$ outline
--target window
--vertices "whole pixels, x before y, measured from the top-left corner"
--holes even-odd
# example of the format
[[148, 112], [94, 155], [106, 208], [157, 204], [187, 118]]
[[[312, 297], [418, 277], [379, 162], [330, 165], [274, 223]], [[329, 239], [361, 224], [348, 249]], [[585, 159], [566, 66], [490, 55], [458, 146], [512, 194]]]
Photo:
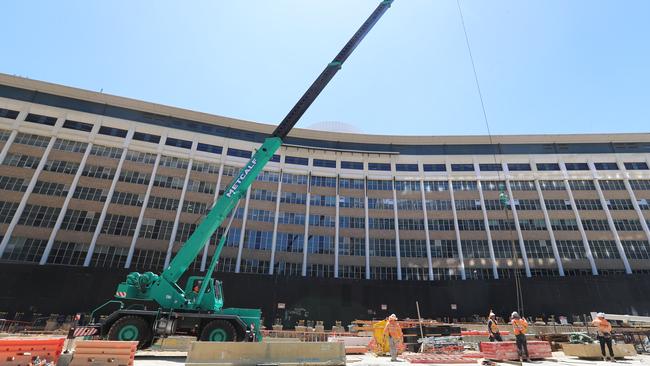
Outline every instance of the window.
[[101, 232], [105, 234], [123, 236], [133, 236], [138, 219], [135, 217], [125, 216], [113, 214], [107, 214], [104, 223], [102, 227]]
[[14, 139], [14, 143], [31, 146], [42, 147], [46, 147], [52, 139], [48, 137], [31, 134], [22, 133], [18, 133]]
[[617, 259], [621, 257], [616, 247], [616, 243], [614, 241], [602, 240], [593, 240], [589, 242], [593, 256], [600, 259]]
[[364, 198], [357, 197], [353, 197], [339, 196], [339, 207], [344, 208], [364, 208], [365, 206], [365, 202]]
[[418, 181], [395, 181], [395, 189], [399, 192], [420, 192], [420, 182]]
[[444, 164], [423, 164], [423, 170], [426, 172], [445, 172], [446, 170], [446, 165]]
[[435, 240], [431, 241], [431, 250], [432, 258], [458, 258], [458, 249], [456, 241], [448, 240]]
[[2, 164], [4, 165], [17, 167], [22, 168], [36, 169], [40, 161], [39, 158], [27, 155], [16, 155], [8, 153], [5, 158]]
[[648, 241], [632, 240], [622, 241], [621, 243], [623, 247], [627, 257], [630, 259], [634, 259], [645, 260], [650, 259], [650, 245]]
[[643, 231], [643, 229], [639, 220], [630, 220], [620, 219], [618, 220], [614, 220], [614, 222], [615, 228], [619, 231]]
[[395, 267], [370, 267], [370, 278], [374, 280], [396, 280], [396, 273], [397, 272]]
[[184, 180], [183, 178], [170, 176], [156, 175], [154, 182], [154, 186], [175, 189], [180, 190], [183, 188]]
[[84, 244], [71, 242], [55, 241], [52, 247], [49, 255], [47, 259], [47, 264], [54, 264], [78, 266], [83, 265], [89, 246], [88, 244]]
[[285, 163], [287, 164], [300, 165], [307, 166], [308, 164], [308, 158], [291, 156], [285, 156]]
[[426, 200], [425, 203], [426, 203], [426, 207], [428, 210], [435, 211], [451, 211], [452, 209], [450, 200]]
[[570, 210], [572, 209], [571, 204], [569, 200], [551, 199], [547, 199], [549, 200], [545, 200], [545, 203], [547, 210]]
[[114, 268], [124, 268], [129, 248], [123, 247], [97, 246], [92, 254], [91, 265], [95, 267]]
[[274, 273], [281, 276], [301, 276], [302, 271], [302, 267], [301, 263], [292, 263], [281, 261], [276, 263], [274, 269]]
[[20, 237], [12, 237], [9, 241], [1, 259], [6, 261], [27, 262], [39, 262], [46, 246], [47, 240], [43, 240]]
[[506, 209], [509, 206], [502, 204], [500, 200], [484, 200], [485, 208], [486, 210], [491, 211], [497, 211]]
[[0, 117], [9, 119], [13, 119], [15, 120], [19, 114], [19, 111], [11, 110], [3, 108], [0, 108]]
[[7, 223], [11, 222], [12, 219], [16, 212], [19, 203], [15, 202], [8, 202], [0, 201], [0, 223]]
[[[139, 194], [127, 192], [114, 191], [113, 195], [110, 202], [118, 204], [140, 207], [144, 204], [144, 198], [142, 194]], [[103, 194], [103, 190], [95, 190], [100, 191], [95, 194]], [[147, 206], [152, 208], [150, 200]], [[103, 200], [107, 199], [103, 196]], [[154, 197], [150, 197], [150, 199]]]
[[114, 169], [102, 166], [90, 165], [86, 165], [82, 173], [83, 176], [92, 177], [90, 178], [106, 179], [108, 180], [113, 179], [115, 173]]
[[228, 148], [227, 153], [228, 156], [250, 159], [252, 155], [252, 152], [250, 151], [232, 148]]
[[390, 163], [368, 163], [368, 170], [375, 171], [390, 171], [391, 169]]
[[[7, 141], [9, 138], [11, 134], [11, 132], [7, 130], [4, 130], [0, 129], [0, 142]], [[0, 110], [1, 112], [1, 108]]]
[[590, 219], [586, 220], [582, 220], [582, 224], [584, 229], [588, 231], [607, 231], [609, 230], [609, 226], [607, 220], [601, 220]]
[[395, 228], [395, 223], [393, 218], [369, 218], [368, 223], [369, 221], [369, 229], [374, 230], [394, 230]]
[[200, 172], [215, 174], [219, 174], [219, 166], [220, 165], [207, 162], [195, 160], [193, 162], [191, 170], [193, 171]]
[[57, 139], [53, 146], [54, 149], [63, 151], [72, 152], [84, 152], [88, 144], [84, 142], [73, 141], [64, 139]]
[[158, 209], [162, 210], [175, 211], [177, 210], [179, 204], [179, 200], [174, 198], [162, 197], [150, 196], [147, 205], [148, 208]]
[[449, 190], [449, 186], [447, 181], [424, 181], [424, 191], [427, 192], [436, 192], [447, 191]]
[[395, 257], [396, 255], [396, 250], [395, 239], [379, 238], [370, 238], [370, 256]]
[[271, 250], [273, 233], [269, 231], [245, 230], [243, 246], [248, 249], [257, 250]]
[[365, 256], [365, 239], [357, 237], [339, 237], [339, 255], [358, 256]]
[[306, 194], [302, 193], [288, 192], [283, 191], [281, 194], [280, 201], [283, 203], [292, 204], [305, 205], [306, 203]]
[[173, 229], [174, 222], [172, 221], [159, 220], [150, 218], [143, 218], [142, 225], [139, 235], [139, 238], [145, 238], [157, 240], [169, 240], [171, 237], [171, 233]]
[[455, 206], [457, 210], [470, 210], [474, 211], [482, 209], [480, 200], [455, 200]]
[[365, 267], [360, 266], [346, 265], [339, 265], [339, 278], [354, 279], [365, 279]]
[[96, 156], [106, 157], [117, 160], [120, 159], [123, 151], [121, 148], [115, 147], [109, 147], [101, 145], [93, 145], [91, 149], [90, 154]]
[[277, 196], [275, 191], [271, 191], [262, 189], [252, 189], [250, 198], [253, 200], [267, 201], [274, 202], [276, 201]]
[[187, 159], [168, 156], [166, 156], [162, 155], [160, 159], [159, 165], [163, 167], [166, 167], [186, 170], [189, 164], [189, 160]]
[[632, 201], [628, 199], [610, 199], [612, 200], [607, 200], [607, 204], [609, 209], [612, 210], [634, 210], [634, 207]]
[[600, 180], [599, 183], [602, 190], [626, 190], [626, 188], [623, 180]]
[[64, 128], [82, 131], [84, 132], [88, 132], [92, 131], [93, 125], [88, 123], [86, 123], [70, 120], [65, 120], [63, 127]]
[[26, 191], [27, 186], [23, 184], [25, 179], [20, 178], [1, 176], [0, 179], [0, 189], [7, 190], [22, 192]]
[[484, 231], [485, 229], [485, 225], [483, 220], [458, 220], [458, 224], [460, 232], [461, 231]]
[[[135, 249], [132, 257], [131, 268], [136, 269], [147, 269], [158, 270], [161, 268], [163, 268], [166, 255], [166, 251], [152, 250], [139, 249]], [[200, 268], [193, 268], [194, 270], [198, 270]]]
[[204, 193], [212, 195], [215, 193], [216, 185], [216, 183], [212, 183], [203, 181], [201, 181], [190, 179], [187, 186], [187, 190], [191, 192], [195, 192]]
[[402, 257], [406, 257], [423, 258], [427, 257], [427, 249], [426, 251], [427, 244], [427, 240], [415, 239], [400, 239], [400, 254]]
[[474, 165], [472, 164], [451, 164], [451, 167], [452, 171], [474, 171]]
[[586, 258], [583, 242], [579, 241], [571, 240], [559, 240], [555, 242], [560, 256], [563, 259], [582, 259]]
[[223, 147], [214, 145], [203, 143], [198, 143], [197, 147], [197, 151], [209, 152], [210, 153], [217, 154], [221, 154], [222, 152], [222, 148]]
[[396, 164], [396, 171], [415, 172], [416, 172], [420, 169], [418, 169], [418, 164]]
[[630, 184], [633, 190], [650, 190], [650, 180], [629, 180]]
[[453, 180], [452, 185], [454, 191], [476, 191], [478, 190], [478, 186], [476, 181], [454, 181]]
[[193, 213], [202, 215], [206, 213], [208, 210], [207, 205], [206, 203], [191, 201], [184, 201], [183, 203], [182, 212]]
[[504, 190], [506, 189], [505, 182], [506, 181], [482, 181], [481, 185], [483, 190], [486, 191], [499, 191]]
[[394, 206], [394, 200], [391, 198], [368, 198], [368, 208], [370, 209], [387, 210], [392, 210]]
[[[196, 228], [196, 224], [193, 224], [180, 222], [177, 229], [175, 240], [177, 242], [183, 242], [187, 241], [190, 235], [194, 232]], [[233, 236], [237, 236], [237, 246], [238, 244], [239, 233], [238, 228], [231, 228], [228, 234], [228, 238], [226, 242], [227, 247], [229, 242]]]
[[333, 254], [334, 252], [335, 236], [330, 236], [314, 235], [309, 237], [308, 244], [308, 249], [309, 253], [320, 254]]
[[53, 117], [35, 114], [29, 113], [25, 119], [26, 122], [30, 122], [40, 124], [51, 126], [54, 126], [57, 120], [57, 118]]
[[627, 170], [647, 170], [649, 169], [647, 163], [643, 162], [625, 162], [624, 165]]
[[446, 231], [455, 230], [454, 226], [454, 222], [453, 219], [429, 219], [428, 222], [428, 226], [429, 230], [436, 231]]
[[133, 135], [133, 139], [136, 140], [152, 143], [157, 144], [160, 142], [160, 136], [155, 135], [141, 132], [135, 132]]
[[570, 171], [584, 171], [589, 170], [589, 167], [587, 163], [565, 163], [566, 169]]
[[490, 230], [497, 231], [510, 231], [515, 230], [515, 225], [513, 220], [491, 219], [492, 220], [488, 220], [489, 228]]
[[533, 210], [533, 211], [541, 209], [541, 205], [539, 200], [533, 199], [534, 200], [526, 199], [522, 199], [518, 200], [515, 200], [515, 205], [518, 210]]
[[289, 252], [294, 252], [299, 253], [303, 252], [304, 242], [304, 235], [302, 234], [295, 233], [277, 232], [276, 245], [276, 251]]
[[156, 158], [156, 154], [142, 152], [134, 150], [128, 150], [127, 154], [125, 158], [127, 160], [132, 161], [137, 163], [141, 163], [147, 165], [151, 165], [155, 163]]
[[509, 163], [508, 166], [508, 170], [511, 171], [529, 171], [532, 169], [531, 168], [530, 164], [526, 163]]
[[362, 179], [361, 179], [339, 178], [339, 187], [343, 189], [352, 189], [361, 190], [365, 189], [364, 179]]
[[282, 176], [282, 182], [287, 184], [306, 185], [307, 185], [307, 181], [308, 177], [307, 175], [303, 175], [287, 173], [283, 173]]
[[339, 224], [340, 228], [360, 229], [364, 229], [365, 227], [365, 217], [355, 217], [343, 216], [339, 216]]
[[127, 130], [116, 128], [105, 126], [101, 126], [98, 132], [100, 134], [123, 138], [127, 136]]
[[345, 161], [341, 161], [341, 168], [344, 169], [359, 170], [363, 170], [363, 162]]
[[558, 163], [537, 163], [536, 166], [538, 171], [559, 171], [560, 169], [560, 167]]
[[146, 185], [150, 184], [149, 183], [149, 176], [148, 174], [135, 171], [126, 170], [122, 170], [119, 177], [119, 181], [130, 183]]
[[421, 200], [397, 199], [397, 206], [398, 210], [409, 210], [413, 211], [415, 210], [419, 211], [423, 209]]
[[613, 162], [602, 162], [600, 163], [594, 163], [596, 170], [618, 170], [618, 166], [617, 163]]
[[418, 219], [406, 218], [404, 219], [398, 219], [398, 226], [399, 230], [424, 231], [425, 229], [424, 219]]
[[27, 204], [18, 222], [19, 225], [33, 226], [40, 227], [45, 227], [49, 228], [53, 227], [59, 214], [61, 209], [59, 208], [35, 205], [31, 205]]
[[280, 211], [278, 214], [278, 221], [280, 224], [303, 225], [305, 224], [305, 215], [300, 213], [297, 213]]
[[603, 209], [601, 205], [600, 200], [592, 199], [577, 199], [579, 200], [575, 200], [576, 206], [578, 210], [601, 210]]
[[[56, 160], [46, 162], [43, 168], [46, 171], [56, 172], [60, 173], [69, 174], [75, 174], [79, 168], [79, 164], [71, 162]], [[109, 170], [111, 169], [106, 169]]]
[[68, 186], [64, 184], [42, 181], [37, 181], [33, 190], [33, 193], [54, 196], [63, 196], [67, 195], [68, 191]]
[[313, 159], [313, 166], [317, 167], [332, 168], [336, 168], [336, 162], [335, 160], [317, 159]]
[[256, 177], [256, 181], [277, 182], [280, 180], [280, 173], [271, 171], [263, 171]]
[[510, 184], [510, 188], [514, 191], [535, 191], [536, 189], [534, 182], [535, 181], [511, 181]]
[[578, 229], [578, 225], [576, 220], [574, 219], [551, 219], [551, 226], [554, 231], [577, 231]]
[[560, 191], [565, 190], [565, 185], [564, 181], [558, 180], [541, 180], [540, 182], [539, 180], [541, 190], [552, 191]]
[[311, 277], [315, 277], [330, 278], [334, 276], [334, 269], [332, 265], [318, 264], [309, 264], [307, 268], [307, 275]]
[[482, 171], [502, 171], [503, 169], [502, 165], [499, 163], [493, 163], [489, 164], [485, 163], [487, 164], [479, 164], [479, 170]]
[[180, 139], [170, 137], [166, 137], [165, 145], [187, 149], [191, 149], [192, 145], [192, 141], [191, 141]]
[[311, 184], [312, 186], [325, 187], [330, 187], [335, 188], [336, 186], [336, 177], [327, 177], [315, 176], [311, 176]]
[[401, 269], [402, 275], [402, 279], [406, 281], [411, 281], [416, 280], [421, 281], [425, 281], [429, 280], [428, 267], [418, 267], [414, 265], [410, 265], [407, 267], [402, 267]]
[[327, 196], [323, 195], [313, 194], [312, 196], [311, 194], [310, 204], [313, 206], [331, 207], [335, 207], [336, 205], [336, 196]]
[[79, 210], [68, 209], [65, 214], [62, 222], [61, 229], [64, 230], [84, 232], [91, 232], [95, 230], [99, 220], [101, 214], [98, 212], [91, 212]]
[[471, 258], [475, 259], [490, 258], [489, 248], [487, 240], [462, 240], [461, 245], [464, 258]]
[[275, 215], [273, 211], [263, 210], [262, 209], [250, 208], [248, 211], [248, 219], [252, 221], [267, 222], [272, 222], [274, 221], [274, 217]]
[[569, 185], [572, 190], [595, 190], [595, 186], [593, 181], [591, 180], [569, 180]]
[[393, 188], [393, 186], [392, 181], [388, 180], [367, 180], [368, 191], [369, 190], [382, 190], [386, 191], [394, 189]]
[[519, 221], [520, 229], [526, 231], [539, 231], [546, 230], [547, 228], [545, 221], [542, 219], [520, 219]]
[[518, 241], [510, 240], [493, 240], [493, 247], [495, 255], [495, 258], [505, 259], [522, 258], [520, 248]]

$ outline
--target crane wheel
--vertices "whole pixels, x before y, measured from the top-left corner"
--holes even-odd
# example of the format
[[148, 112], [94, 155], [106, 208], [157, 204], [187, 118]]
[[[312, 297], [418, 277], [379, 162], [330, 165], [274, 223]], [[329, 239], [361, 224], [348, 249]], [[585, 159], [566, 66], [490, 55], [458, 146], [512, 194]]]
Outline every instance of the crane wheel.
[[200, 341], [211, 341], [220, 342], [233, 341], [237, 341], [237, 333], [235, 327], [229, 322], [225, 320], [218, 319], [210, 322], [206, 324], [201, 332], [200, 337]]
[[108, 332], [108, 340], [125, 341], [138, 341], [138, 349], [148, 348], [151, 344], [152, 338], [151, 326], [144, 318], [137, 316], [124, 316], [113, 323]]

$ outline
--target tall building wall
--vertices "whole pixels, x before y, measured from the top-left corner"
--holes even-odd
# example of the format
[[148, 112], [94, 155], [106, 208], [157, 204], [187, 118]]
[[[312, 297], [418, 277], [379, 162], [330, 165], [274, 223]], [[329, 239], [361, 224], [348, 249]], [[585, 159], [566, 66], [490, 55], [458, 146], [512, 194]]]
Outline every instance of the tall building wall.
[[[422, 281], [512, 278], [516, 272], [528, 277], [584, 276], [650, 272], [650, 169], [650, 134], [496, 137], [493, 145], [484, 137], [417, 137], [352, 135], [297, 130], [287, 141], [240, 202], [217, 271], [282, 276]], [[2, 75], [0, 82], [0, 260], [6, 262], [161, 271], [251, 155], [271, 127]], [[190, 269], [203, 272], [212, 257], [218, 232]], [[500, 188], [513, 199], [507, 208], [499, 201]]]

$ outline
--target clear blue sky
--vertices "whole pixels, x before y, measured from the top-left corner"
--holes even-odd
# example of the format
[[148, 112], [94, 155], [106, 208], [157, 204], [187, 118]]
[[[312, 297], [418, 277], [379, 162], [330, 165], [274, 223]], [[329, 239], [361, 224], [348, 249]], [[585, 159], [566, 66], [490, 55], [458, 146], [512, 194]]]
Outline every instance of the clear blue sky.
[[[5, 1], [0, 31], [3, 36], [0, 72], [32, 78], [215, 114], [274, 124], [281, 120], [311, 82], [376, 6], [380, 0], [303, 0], [159, 1], [150, 0], [72, 1]], [[650, 0], [461, 0], [490, 124], [494, 134], [537, 133], [644, 132], [650, 131]], [[298, 127], [321, 121], [343, 121], [367, 133], [421, 135], [486, 134], [485, 127], [455, 0], [397, 0], [302, 119]]]

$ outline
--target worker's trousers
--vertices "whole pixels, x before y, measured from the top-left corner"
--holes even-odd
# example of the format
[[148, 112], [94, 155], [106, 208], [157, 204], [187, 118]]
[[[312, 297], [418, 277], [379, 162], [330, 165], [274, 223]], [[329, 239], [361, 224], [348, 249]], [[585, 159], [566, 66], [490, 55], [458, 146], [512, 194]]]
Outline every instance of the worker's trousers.
[[527, 346], [527, 342], [525, 334], [517, 334], [515, 336], [518, 354], [520, 358], [528, 359], [529, 357]]
[[397, 361], [397, 342], [394, 338], [389, 336], [389, 350], [390, 348], [391, 361]]
[[493, 334], [489, 336], [489, 341], [492, 342], [502, 342], [503, 340], [500, 334], [500, 333], [496, 332], [498, 333], [493, 333]]
[[610, 357], [614, 358], [614, 355], [611, 336], [607, 337], [603, 336], [598, 336], [599, 344], [600, 342], [601, 353], [603, 357], [606, 357], [606, 353], [605, 346], [606, 344], [609, 351]]

